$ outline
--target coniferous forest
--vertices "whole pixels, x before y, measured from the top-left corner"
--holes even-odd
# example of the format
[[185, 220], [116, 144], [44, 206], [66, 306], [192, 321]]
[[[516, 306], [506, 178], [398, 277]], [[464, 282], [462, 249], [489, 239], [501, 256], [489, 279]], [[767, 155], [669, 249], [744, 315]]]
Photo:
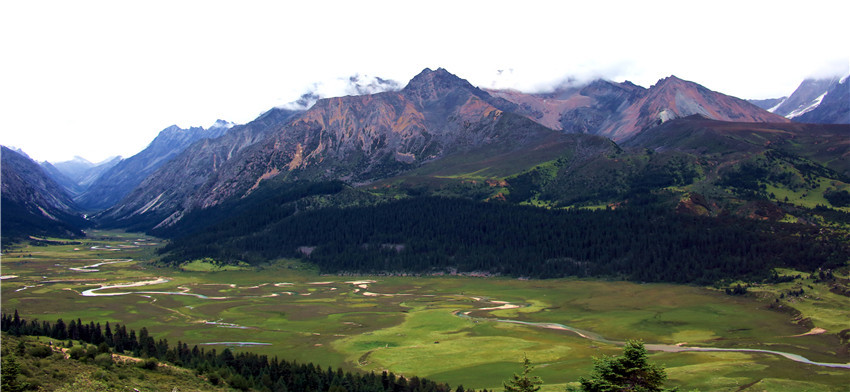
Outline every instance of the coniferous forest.
[[172, 243], [163, 249], [163, 261], [175, 263], [205, 257], [229, 263], [242, 262], [256, 264], [277, 258], [300, 257], [317, 265], [322, 273], [438, 273], [449, 272], [498, 274], [521, 277], [550, 278], [570, 276], [601, 277], [639, 281], [708, 284], [725, 279], [765, 279], [774, 267], [791, 267], [806, 271], [843, 265], [849, 254], [847, 245], [838, 241], [829, 241], [819, 228], [795, 224], [757, 221], [733, 217], [704, 217], [678, 214], [656, 204], [636, 201], [623, 208], [591, 210], [554, 210], [500, 203], [483, 203], [454, 198], [420, 197], [373, 205], [344, 208], [329, 207], [298, 212], [291, 203], [262, 203], [229, 218], [220, 220], [204, 229], [180, 237], [174, 229]]

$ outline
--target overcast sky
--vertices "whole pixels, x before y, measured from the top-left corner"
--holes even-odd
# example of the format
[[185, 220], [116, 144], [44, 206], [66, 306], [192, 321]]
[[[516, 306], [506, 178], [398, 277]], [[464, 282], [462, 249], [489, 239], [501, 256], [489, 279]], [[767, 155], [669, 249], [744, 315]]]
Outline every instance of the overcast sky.
[[740, 98], [769, 98], [790, 94], [806, 76], [838, 72], [850, 68], [847, 20], [849, 1], [585, 1], [581, 2], [487, 1], [303, 1], [301, 5], [280, 1], [73, 1], [4, 1], [0, 7], [0, 111], [3, 123], [1, 144], [21, 148], [36, 160], [63, 161], [78, 155], [95, 162], [114, 155], [131, 156], [145, 147], [162, 129], [175, 123], [182, 127], [211, 125], [218, 118], [244, 124], [270, 108], [295, 100], [313, 84], [359, 73], [393, 79], [404, 84], [423, 69], [442, 67], [480, 87], [514, 88], [527, 91], [544, 89], [568, 77], [628, 80], [645, 87], [670, 74]]

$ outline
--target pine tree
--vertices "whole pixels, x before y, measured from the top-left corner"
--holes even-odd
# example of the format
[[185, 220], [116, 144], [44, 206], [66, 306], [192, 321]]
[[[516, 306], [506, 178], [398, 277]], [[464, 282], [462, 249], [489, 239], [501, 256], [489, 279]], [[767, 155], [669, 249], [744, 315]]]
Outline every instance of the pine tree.
[[514, 374], [512, 379], [504, 382], [503, 384], [505, 392], [535, 392], [541, 390], [540, 385], [544, 382], [537, 376], [530, 376], [531, 372], [534, 368], [527, 356], [524, 356], [523, 365], [523, 369], [521, 374]]
[[647, 350], [641, 341], [628, 340], [624, 348], [623, 356], [595, 358], [593, 374], [589, 380], [583, 377], [579, 380], [582, 389], [567, 388], [568, 391], [598, 392], [633, 391], [646, 392], [661, 392], [666, 390], [662, 386], [667, 377], [664, 369], [647, 361]]
[[107, 344], [114, 344], [113, 339], [113, 333], [108, 322], [107, 321], [105, 325], [103, 337]]

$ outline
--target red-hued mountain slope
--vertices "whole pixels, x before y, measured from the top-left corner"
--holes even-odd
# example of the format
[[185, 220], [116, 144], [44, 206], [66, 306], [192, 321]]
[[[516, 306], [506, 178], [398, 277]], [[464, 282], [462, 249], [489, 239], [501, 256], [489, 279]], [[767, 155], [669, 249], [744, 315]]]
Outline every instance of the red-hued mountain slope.
[[617, 141], [627, 139], [645, 130], [672, 119], [698, 114], [714, 120], [745, 122], [788, 122], [785, 118], [768, 112], [744, 100], [712, 91], [698, 84], [671, 76], [646, 89], [628, 82], [621, 83], [599, 80], [581, 88], [568, 88], [545, 94], [527, 94], [514, 91], [489, 91], [494, 95], [516, 103], [519, 113], [546, 126], [568, 132], [588, 133], [605, 136]]

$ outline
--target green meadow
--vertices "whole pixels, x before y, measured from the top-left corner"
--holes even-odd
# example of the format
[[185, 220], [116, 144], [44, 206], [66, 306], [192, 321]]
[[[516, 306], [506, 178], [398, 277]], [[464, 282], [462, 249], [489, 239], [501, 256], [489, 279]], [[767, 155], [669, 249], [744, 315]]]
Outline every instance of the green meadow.
[[[793, 282], [752, 287], [746, 296], [730, 296], [717, 289], [691, 286], [569, 279], [529, 280], [451, 276], [402, 277], [398, 276], [323, 276], [298, 261], [282, 260], [260, 267], [220, 268], [197, 260], [178, 269], [159, 267], [152, 262], [161, 240], [139, 234], [96, 231], [78, 242], [26, 242], [4, 252], [2, 259], [2, 311], [19, 311], [24, 318], [54, 321], [58, 318], [126, 324], [130, 329], [148, 328], [153, 336], [219, 350], [228, 347], [294, 360], [363, 371], [389, 371], [407, 376], [415, 375], [470, 388], [501, 389], [501, 382], [518, 371], [524, 354], [537, 366], [535, 371], [545, 382], [544, 390], [556, 391], [590, 373], [593, 358], [622, 352], [614, 342], [638, 338], [647, 343], [696, 347], [767, 349], [797, 354], [818, 362], [849, 363], [850, 357], [841, 347], [838, 332], [850, 328], [850, 298], [830, 292], [828, 287], [806, 276]], [[670, 386], [707, 391], [840, 391], [850, 384], [850, 369], [830, 368], [796, 362], [776, 355], [746, 352], [655, 352], [650, 359], [667, 367]], [[598, 341], [550, 324], [561, 324], [604, 337]], [[82, 294], [99, 287], [159, 280], [160, 284], [107, 288]], [[783, 292], [803, 287], [808, 295], [779, 299]], [[811, 325], [799, 321], [805, 319], [825, 332], [810, 335]], [[784, 311], [791, 306], [801, 314]]]

